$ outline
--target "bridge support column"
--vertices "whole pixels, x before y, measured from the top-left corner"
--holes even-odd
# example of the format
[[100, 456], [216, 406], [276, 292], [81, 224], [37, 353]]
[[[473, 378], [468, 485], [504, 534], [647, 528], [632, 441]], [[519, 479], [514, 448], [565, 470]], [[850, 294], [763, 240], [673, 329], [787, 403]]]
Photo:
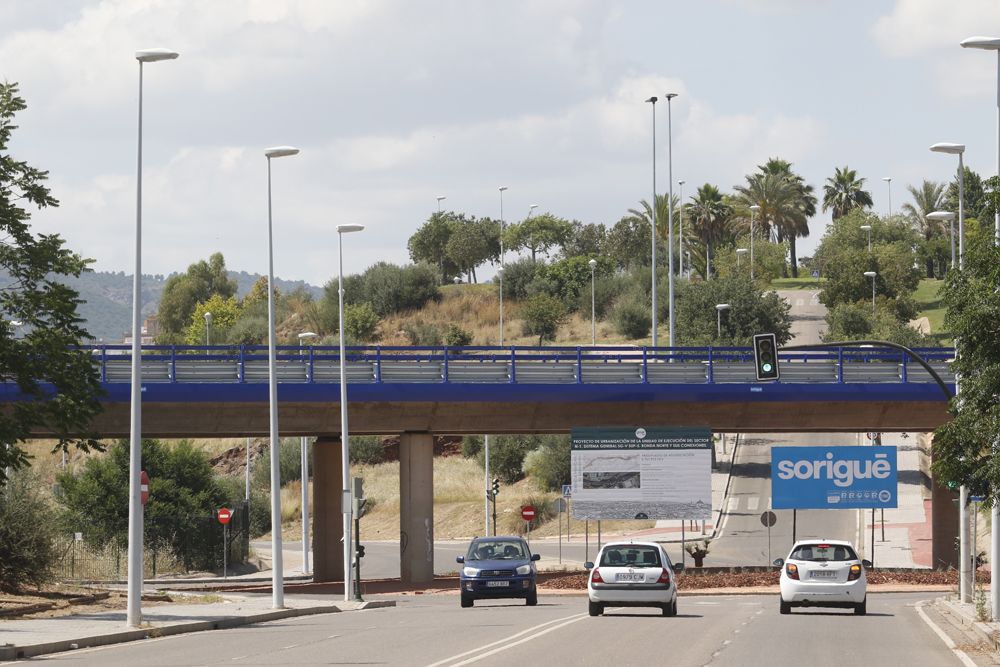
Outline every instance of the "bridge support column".
[[959, 533], [959, 522], [958, 493], [938, 484], [937, 480], [932, 477], [932, 565], [934, 569], [958, 568], [960, 564], [959, 554], [956, 539]]
[[433, 581], [434, 571], [433, 500], [433, 436], [428, 433], [403, 433], [400, 439], [399, 455], [400, 461], [400, 560], [401, 581], [407, 583], [421, 583]]
[[321, 437], [316, 440], [313, 451], [314, 460], [313, 479], [313, 580], [319, 582], [344, 581], [342, 536], [343, 535], [341, 442], [339, 438]]

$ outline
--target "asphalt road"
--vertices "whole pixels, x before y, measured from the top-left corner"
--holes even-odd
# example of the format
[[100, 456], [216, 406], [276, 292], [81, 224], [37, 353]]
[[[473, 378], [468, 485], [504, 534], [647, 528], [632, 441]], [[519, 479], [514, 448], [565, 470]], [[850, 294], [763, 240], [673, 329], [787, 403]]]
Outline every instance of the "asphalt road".
[[422, 596], [404, 599], [394, 608], [303, 617], [231, 630], [192, 634], [50, 656], [45, 661], [60, 665], [128, 666], [370, 664], [448, 667], [471, 664], [492, 665], [670, 665], [674, 667], [713, 665], [808, 665], [812, 667], [903, 663], [909, 667], [944, 667], [961, 664], [917, 614], [914, 604], [934, 594], [883, 594], [870, 597], [868, 617], [859, 617], [845, 611], [798, 611], [790, 616], [779, 616], [776, 596], [681, 596], [678, 617], [666, 618], [651, 610], [613, 608], [603, 617], [589, 618], [583, 596], [543, 596], [537, 608], [503, 600], [476, 604], [473, 609], [460, 609], [457, 595]]

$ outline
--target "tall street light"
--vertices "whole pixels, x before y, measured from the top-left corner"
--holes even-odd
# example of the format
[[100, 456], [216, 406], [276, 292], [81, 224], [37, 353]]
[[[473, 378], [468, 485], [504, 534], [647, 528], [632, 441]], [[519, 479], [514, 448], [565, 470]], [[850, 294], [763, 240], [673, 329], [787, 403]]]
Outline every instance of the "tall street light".
[[754, 223], [755, 215], [759, 212], [761, 207], [755, 204], [749, 207], [751, 213], [750, 236], [750, 276], [752, 281], [754, 278]]
[[673, 246], [673, 209], [672, 188], [673, 184], [672, 175], [672, 126], [671, 103], [673, 98], [677, 97], [678, 93], [665, 93], [668, 104], [668, 222], [667, 228], [668, 246], [668, 300], [669, 346], [673, 349], [675, 342], [674, 271]]
[[[959, 241], [958, 260], [960, 270], [964, 263], [964, 168], [963, 157], [965, 149], [965, 144], [949, 143], [937, 143], [930, 147], [931, 151], [935, 152], [958, 155], [959, 211], [958, 209], [959, 232], [958, 237]], [[954, 233], [952, 233], [952, 241], [951, 245], [952, 257], [952, 266], [955, 266], [955, 254]]]
[[351, 566], [352, 524], [352, 501], [350, 487], [348, 413], [347, 404], [347, 383], [345, 357], [344, 318], [343, 253], [343, 235], [347, 233], [360, 232], [365, 228], [361, 224], [342, 224], [337, 226], [339, 258], [339, 278], [338, 282], [339, 302], [339, 373], [340, 395], [342, 474], [343, 551], [344, 589], [344, 600], [348, 602], [351, 598], [352, 570]]
[[[309, 496], [308, 492], [309, 480], [308, 438], [303, 435], [300, 439], [301, 498], [302, 546], [303, 575], [311, 572], [310, 565], [309, 518]], [[305, 342], [319, 336], [315, 332], [303, 332], [298, 334], [299, 345], [301, 351]]]
[[539, 206], [539, 205], [535, 204], [531, 204], [529, 207], [529, 211], [526, 219], [530, 219], [533, 213], [533, 210]]
[[442, 195], [440, 195], [436, 196], [438, 211], [439, 213], [441, 210], [441, 201], [447, 198], [446, 196]]
[[206, 327], [206, 346], [211, 346], [211, 339], [210, 335], [211, 329], [211, 325], [213, 317], [211, 312], [207, 311], [204, 314], [205, 323]]
[[503, 243], [504, 229], [503, 198], [503, 193], [508, 189], [507, 185], [498, 187], [500, 199], [500, 268], [498, 271], [500, 290], [499, 336], [499, 346], [503, 347], [504, 329], [502, 292], [503, 288], [504, 247]]
[[684, 200], [683, 195], [683, 187], [686, 181], [684, 180], [678, 180], [679, 190], [679, 203], [678, 212], [680, 217], [679, 220], [678, 237], [679, 247], [678, 253], [679, 259], [678, 276], [684, 277], [684, 261], [683, 238], [683, 204]]
[[722, 312], [731, 308], [731, 304], [723, 303], [721, 304], [717, 304], [715, 307], [717, 311], [717, 339], [721, 341], [721, 314]]
[[741, 259], [743, 255], [750, 251], [746, 248], [736, 248], [737, 266], [739, 270], [741, 263]]
[[867, 232], [867, 241], [868, 251], [871, 252], [872, 248], [871, 239], [871, 235], [872, 225], [860, 225], [860, 229]]
[[267, 164], [268, 228], [268, 280], [267, 284], [268, 312], [268, 360], [270, 431], [270, 481], [272, 537], [272, 605], [275, 609], [283, 607], [283, 565], [280, 498], [280, 446], [278, 422], [277, 374], [273, 265], [272, 201], [271, 190], [271, 162], [273, 158], [293, 156], [299, 153], [299, 149], [288, 146], [279, 146], [264, 150]]
[[949, 233], [951, 256], [951, 267], [954, 267], [956, 259], [954, 225], [955, 213], [948, 211], [935, 211], [926, 215], [927, 219], [942, 222], [948, 221], [949, 225]]
[[588, 266], [590, 267], [592, 282], [592, 346], [596, 346], [596, 310], [595, 303], [596, 305], [595, 292], [595, 270], [598, 262], [593, 258], [588, 261]]
[[131, 627], [138, 627], [141, 622], [141, 593], [143, 573], [143, 508], [140, 501], [141, 447], [141, 385], [142, 381], [141, 364], [141, 225], [142, 203], [142, 121], [143, 67], [145, 63], [176, 59], [180, 54], [167, 49], [157, 48], [136, 51], [135, 56], [139, 64], [138, 126], [135, 257], [134, 262], [132, 342], [131, 355], [131, 399], [128, 538], [127, 625]]
[[651, 104], [652, 114], [652, 168], [653, 190], [651, 209], [651, 331], [652, 335], [651, 346], [656, 349], [658, 342], [657, 289], [657, 261], [656, 214], [657, 210], [656, 201], [656, 140], [655, 105], [658, 99], [655, 95], [644, 101]]
[[[997, 174], [1000, 175], [1000, 37], [972, 36], [960, 42], [961, 47], [997, 51], [998, 60], [997, 75], [997, 114], [996, 118], [997, 136], [997, 152], [996, 156]], [[991, 540], [991, 581], [1000, 581], [1000, 530], [993, 529]], [[993, 585], [991, 590], [992, 621], [1000, 621], [1000, 585]], [[1000, 503], [994, 502], [991, 513], [991, 526], [1000, 526]], [[1000, 246], [1000, 207], [995, 213], [995, 244]], [[960, 508], [965, 509], [968, 492], [963, 485], [960, 489]], [[960, 596], [963, 602], [970, 601], [968, 589]], [[1000, 443], [995, 443], [993, 453], [997, 457]], [[963, 561], [968, 566], [968, 553]], [[966, 585], [966, 578], [963, 576], [961, 584]], [[968, 526], [967, 521], [963, 525], [967, 533]], [[956, 394], [958, 389], [958, 378], [956, 378]]]
[[872, 280], [872, 313], [874, 317], [876, 313], [876, 281], [877, 273], [873, 271], [867, 271], [862, 274]]
[[888, 207], [888, 217], [892, 217], [891, 189], [891, 185], [892, 177], [884, 177], [881, 179], [887, 183]]

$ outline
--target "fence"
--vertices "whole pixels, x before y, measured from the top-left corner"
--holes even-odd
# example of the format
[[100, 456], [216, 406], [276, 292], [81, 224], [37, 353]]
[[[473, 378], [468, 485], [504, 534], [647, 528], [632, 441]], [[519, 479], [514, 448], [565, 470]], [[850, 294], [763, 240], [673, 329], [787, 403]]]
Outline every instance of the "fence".
[[[189, 527], [174, 548], [146, 543], [144, 551], [144, 579], [166, 575], [199, 571], [221, 572], [223, 567], [223, 528], [214, 513], [192, 518]], [[97, 547], [84, 539], [84, 535], [78, 533], [62, 538], [57, 545], [58, 558], [53, 565], [53, 571], [57, 580], [77, 582], [121, 582], [126, 579], [128, 567], [127, 539], [113, 540]], [[250, 521], [249, 504], [243, 499], [233, 505], [232, 516], [228, 526], [226, 543], [228, 565], [247, 563], [249, 557], [249, 537]]]

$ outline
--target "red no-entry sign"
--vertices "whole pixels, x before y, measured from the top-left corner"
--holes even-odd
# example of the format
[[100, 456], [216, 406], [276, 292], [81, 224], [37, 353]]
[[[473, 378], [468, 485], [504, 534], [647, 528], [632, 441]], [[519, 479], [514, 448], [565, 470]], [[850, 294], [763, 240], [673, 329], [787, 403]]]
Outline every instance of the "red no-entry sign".
[[142, 470], [140, 477], [140, 501], [143, 506], [147, 504], [149, 496], [149, 478], [145, 470]]
[[217, 518], [220, 523], [224, 525], [228, 524], [230, 520], [232, 515], [232, 510], [225, 508], [220, 508], [217, 513]]
[[523, 520], [528, 521], [532, 521], [536, 516], [536, 509], [530, 505], [526, 505], [521, 508], [521, 515]]

